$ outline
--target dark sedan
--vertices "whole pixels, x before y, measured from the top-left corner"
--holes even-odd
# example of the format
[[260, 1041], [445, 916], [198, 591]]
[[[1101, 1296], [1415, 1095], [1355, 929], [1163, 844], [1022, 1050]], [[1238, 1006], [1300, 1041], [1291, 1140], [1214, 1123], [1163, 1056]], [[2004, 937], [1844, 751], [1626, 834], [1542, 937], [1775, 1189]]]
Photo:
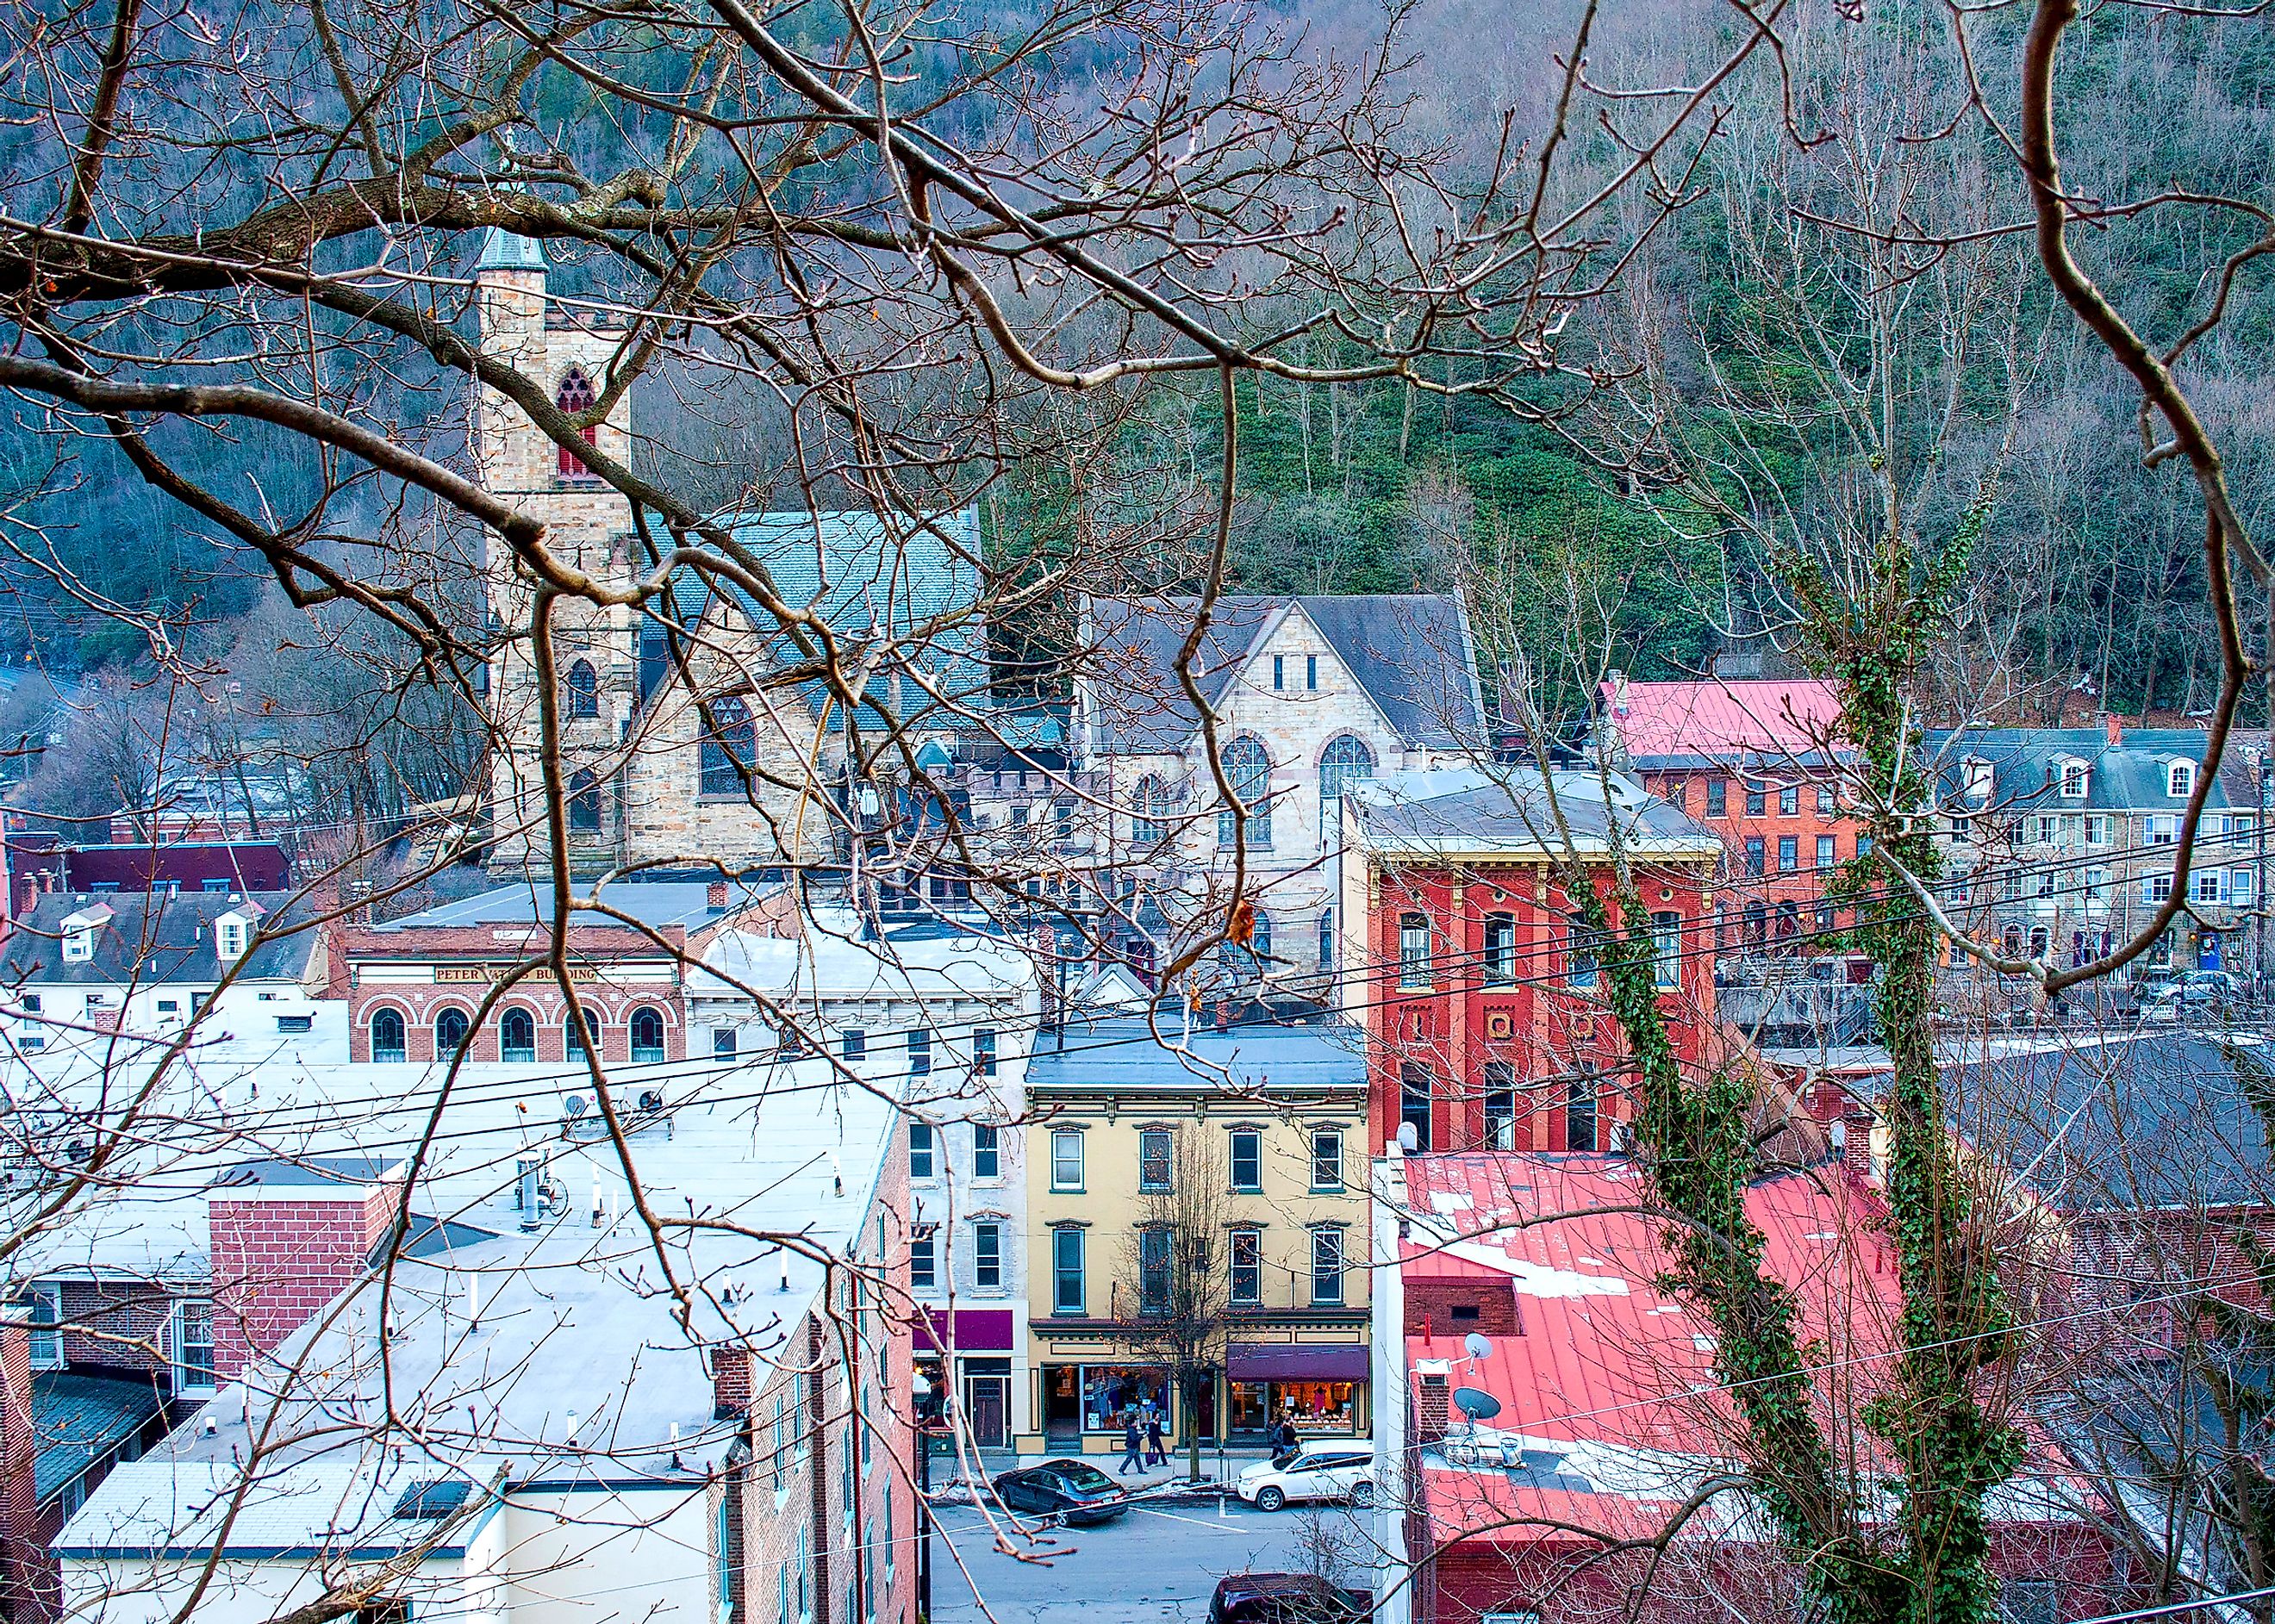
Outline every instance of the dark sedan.
[[1120, 1517], [1129, 1510], [1129, 1499], [1111, 1479], [1095, 1467], [1078, 1460], [1056, 1460], [1001, 1474], [994, 1480], [994, 1488], [1004, 1507], [1017, 1512], [1044, 1514], [1074, 1526], [1097, 1525]]
[[1349, 1624], [1369, 1618], [1373, 1605], [1370, 1593], [1337, 1586], [1316, 1575], [1282, 1573], [1253, 1573], [1228, 1576], [1218, 1584], [1209, 1613], [1210, 1624]]

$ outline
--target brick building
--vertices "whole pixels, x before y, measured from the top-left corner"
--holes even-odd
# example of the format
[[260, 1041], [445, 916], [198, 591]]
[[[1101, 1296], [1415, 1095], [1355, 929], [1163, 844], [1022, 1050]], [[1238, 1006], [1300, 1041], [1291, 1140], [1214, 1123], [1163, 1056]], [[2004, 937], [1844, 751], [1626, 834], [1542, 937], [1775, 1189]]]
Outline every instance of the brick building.
[[1720, 840], [1725, 855], [1713, 919], [1717, 950], [1747, 956], [1815, 952], [1811, 938], [1838, 923], [1823, 895], [1837, 865], [1856, 857], [1857, 829], [1841, 786], [1844, 757], [1838, 695], [1830, 683], [1805, 679], [1635, 682], [1615, 672], [1599, 691], [1599, 730], [1613, 761], [1636, 774], [1648, 790], [1697, 820]]
[[[447, 1058], [472, 1035], [469, 1060], [559, 1065], [582, 1054], [557, 978], [540, 961], [553, 942], [548, 890], [509, 885], [379, 925], [341, 928], [333, 936], [335, 990], [347, 1000], [351, 1054], [353, 1061], [419, 1064]], [[734, 920], [764, 906], [759, 895], [717, 880], [645, 880], [605, 887], [601, 901], [638, 922], [631, 925], [593, 913], [578, 914], [568, 932], [571, 975], [604, 1063], [650, 1063], [688, 1057], [686, 978], [707, 948]], [[484, 1000], [508, 977], [515, 978], [479, 1031], [471, 1029]]]
[[[1465, 771], [1391, 775], [1347, 797], [1340, 878], [1342, 911], [1365, 925], [1348, 939], [1339, 986], [1348, 1019], [1370, 1033], [1370, 1145], [1379, 1153], [1410, 1125], [1417, 1149], [1497, 1148], [1593, 1151], [1607, 1147], [1631, 1108], [1621, 1076], [1622, 1043], [1605, 1003], [1590, 934], [1553, 871], [1544, 831], [1552, 826], [1542, 780], [1520, 768], [1500, 776]], [[1710, 926], [1720, 843], [1699, 823], [1614, 775], [1610, 804], [1597, 774], [1558, 771], [1553, 782], [1579, 859], [1608, 895], [1608, 835], [1614, 820], [1638, 872], [1659, 955], [1662, 1000], [1682, 1062], [1696, 1066], [1710, 1041], [1714, 1008]]]
[[[1383, 1427], [1411, 1485], [1405, 1506], [1386, 1512], [1379, 1537], [1412, 1575], [1378, 1611], [1391, 1624], [1637, 1619], [1661, 1624], [1789, 1615], [1799, 1578], [1746, 1498], [1731, 1489], [1688, 1518], [1659, 1552], [1643, 1547], [1674, 1527], [1692, 1495], [1732, 1459], [1735, 1421], [1718, 1394], [1714, 1339], [1688, 1303], [1663, 1290], [1663, 1226], [1636, 1211], [1634, 1172], [1618, 1157], [1485, 1152], [1391, 1158], [1384, 1164], [1378, 1243], [1399, 1262], [1377, 1299], [1377, 1356], [1395, 1371], [1402, 1394], [1386, 1400]], [[1836, 1166], [1764, 1178], [1748, 1190], [1747, 1213], [1764, 1235], [1765, 1267], [1798, 1291], [1808, 1345], [1828, 1370], [1821, 1402], [1841, 1439], [1866, 1439], [1856, 1409], [1870, 1398], [1895, 1304], [1883, 1205], [1863, 1178]], [[2092, 1487], [2042, 1432], [2022, 1472], [1991, 1494], [1992, 1560], [2009, 1618], [2080, 1619], [2113, 1612], [2127, 1598], [2122, 1561]]]

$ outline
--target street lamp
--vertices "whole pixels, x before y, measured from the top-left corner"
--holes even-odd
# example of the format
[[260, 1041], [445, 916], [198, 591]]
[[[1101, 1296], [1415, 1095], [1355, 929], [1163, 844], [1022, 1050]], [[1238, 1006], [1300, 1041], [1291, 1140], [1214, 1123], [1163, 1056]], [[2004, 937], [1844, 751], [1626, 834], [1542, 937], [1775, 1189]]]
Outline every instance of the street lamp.
[[916, 1538], [917, 1614], [919, 1620], [929, 1620], [931, 1603], [931, 1521], [929, 1512], [929, 1441], [926, 1416], [933, 1390], [931, 1380], [921, 1370], [912, 1371], [911, 1399], [911, 1422], [915, 1445], [917, 1498], [913, 1523]]

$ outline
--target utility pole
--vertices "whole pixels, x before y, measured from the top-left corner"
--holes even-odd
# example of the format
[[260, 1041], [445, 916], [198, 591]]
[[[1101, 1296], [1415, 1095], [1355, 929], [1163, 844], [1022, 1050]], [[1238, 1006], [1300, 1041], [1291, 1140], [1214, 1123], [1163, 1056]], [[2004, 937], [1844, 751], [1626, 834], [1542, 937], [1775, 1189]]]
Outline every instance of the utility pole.
[[2275, 810], [2275, 728], [2271, 728], [2266, 745], [2263, 745], [2258, 768], [2259, 811], [2255, 821], [2256, 876], [2254, 893], [2255, 911], [2253, 921], [2254, 966], [2253, 1000], [2264, 999], [2268, 974], [2265, 941], [2268, 876], [2267, 827], [2271, 808]]

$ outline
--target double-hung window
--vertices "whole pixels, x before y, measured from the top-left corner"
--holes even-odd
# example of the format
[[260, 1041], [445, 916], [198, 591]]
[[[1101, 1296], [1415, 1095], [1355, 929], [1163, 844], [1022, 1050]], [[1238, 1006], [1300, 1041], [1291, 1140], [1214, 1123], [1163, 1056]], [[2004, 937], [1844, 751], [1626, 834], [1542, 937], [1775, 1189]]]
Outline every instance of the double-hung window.
[[1172, 1153], [1170, 1131], [1164, 1129], [1146, 1129], [1140, 1133], [1139, 1187], [1143, 1192], [1167, 1192], [1172, 1188]]
[[1338, 1306], [1343, 1303], [1343, 1234], [1340, 1227], [1320, 1226], [1311, 1230], [1311, 1297], [1314, 1306]]
[[909, 1176], [913, 1179], [930, 1179], [935, 1176], [935, 1130], [931, 1124], [912, 1121], [908, 1127], [909, 1157]]
[[984, 1288], [1000, 1288], [1001, 1285], [1001, 1225], [993, 1221], [981, 1221], [973, 1226], [973, 1275], [975, 1287]]
[[1001, 1176], [1001, 1129], [996, 1124], [978, 1123], [972, 1127], [973, 1144], [971, 1175], [974, 1180], [994, 1180]]
[[1084, 1231], [1078, 1227], [1064, 1227], [1053, 1230], [1054, 1313], [1063, 1315], [1081, 1315], [1085, 1308]]
[[1084, 1183], [1084, 1154], [1083, 1136], [1079, 1129], [1062, 1129], [1054, 1130], [1052, 1137], [1052, 1189], [1057, 1191], [1080, 1191]]
[[1314, 1130], [1311, 1137], [1311, 1188], [1314, 1192], [1338, 1191], [1343, 1188], [1342, 1135], [1339, 1129]]
[[1261, 1192], [1260, 1149], [1260, 1129], [1243, 1129], [1231, 1131], [1229, 1148], [1230, 1179], [1232, 1188], [1236, 1192], [1256, 1193]]
[[1256, 1306], [1261, 1304], [1261, 1232], [1251, 1227], [1229, 1231], [1230, 1268], [1228, 1298], [1233, 1306]]

